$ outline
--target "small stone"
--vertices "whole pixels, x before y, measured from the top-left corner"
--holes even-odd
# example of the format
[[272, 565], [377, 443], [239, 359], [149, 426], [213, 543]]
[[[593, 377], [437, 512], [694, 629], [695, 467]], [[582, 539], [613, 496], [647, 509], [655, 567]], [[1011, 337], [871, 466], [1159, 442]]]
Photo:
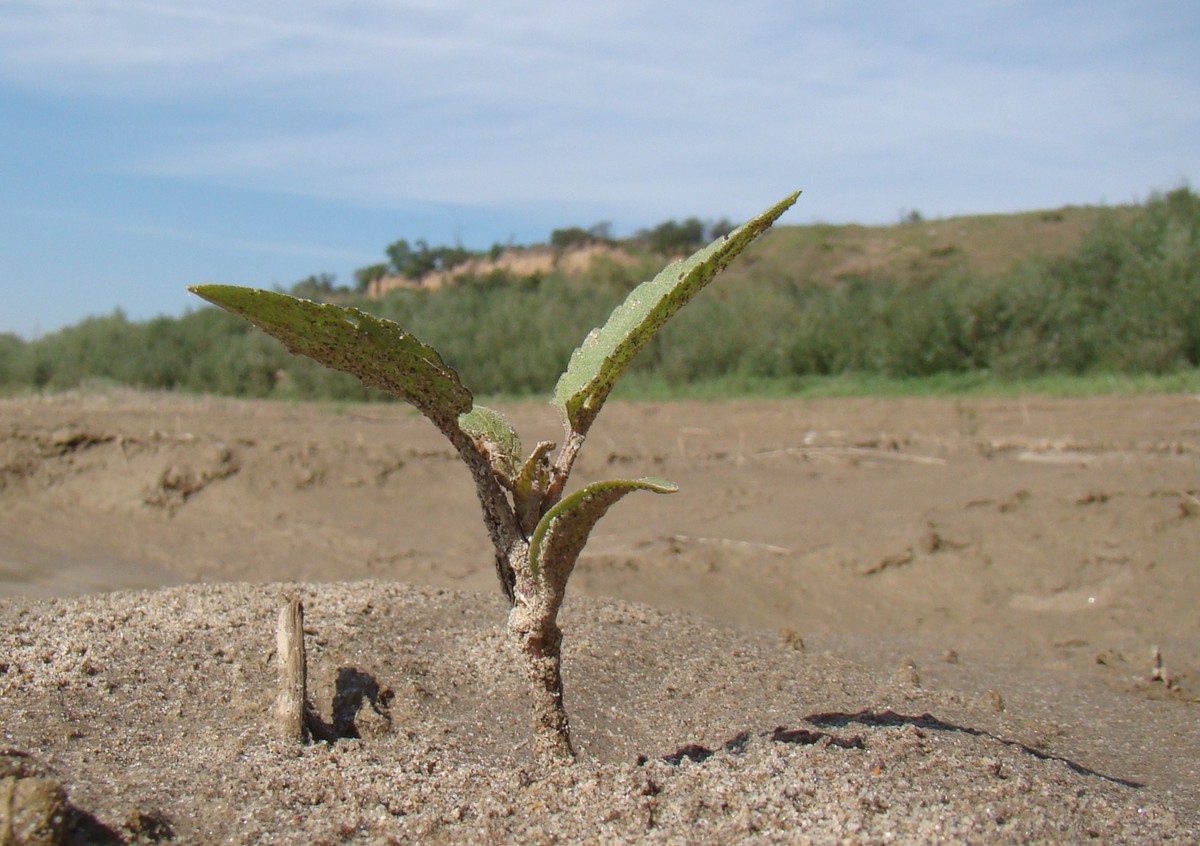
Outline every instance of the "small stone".
[[914, 660], [906, 655], [901, 661], [893, 677], [893, 683], [905, 687], [919, 688], [921, 685], [921, 679]]
[[989, 711], [998, 713], [1004, 711], [1006, 706], [1000, 693], [993, 689], [989, 689], [980, 694], [975, 704], [979, 710]]
[[66, 426], [56, 429], [50, 436], [50, 445], [65, 449], [71, 449], [87, 441], [92, 438], [85, 430], [74, 426]]
[[157, 812], [136, 809], [130, 813], [125, 826], [135, 837], [152, 841], [168, 840], [174, 837], [173, 827], [167, 817]]
[[936, 530], [933, 524], [929, 523], [921, 536], [919, 544], [922, 552], [931, 555], [941, 550], [945, 544], [944, 540]]
[[69, 807], [64, 789], [56, 779], [42, 776], [26, 777], [9, 776], [0, 780], [0, 842], [7, 846], [58, 846], [66, 843]]
[[792, 649], [799, 652], [804, 652], [806, 647], [803, 639], [797, 631], [789, 627], [785, 627], [778, 630], [778, 636], [783, 647]]

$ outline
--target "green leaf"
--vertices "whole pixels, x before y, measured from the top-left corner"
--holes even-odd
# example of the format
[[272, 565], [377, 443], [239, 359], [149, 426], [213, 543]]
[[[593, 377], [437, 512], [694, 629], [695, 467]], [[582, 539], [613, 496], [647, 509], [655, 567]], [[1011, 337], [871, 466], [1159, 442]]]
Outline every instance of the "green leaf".
[[549, 468], [548, 453], [555, 448], [555, 443], [546, 441], [542, 441], [537, 444], [520, 469], [519, 473], [513, 478], [513, 489], [519, 498], [526, 499], [531, 496], [543, 494], [548, 482]]
[[652, 279], [639, 285], [612, 313], [604, 325], [592, 331], [572, 355], [567, 368], [556, 385], [553, 401], [572, 431], [585, 434], [619, 377], [634, 357], [666, 322], [752, 241], [765, 230], [796, 201], [800, 192], [795, 192], [728, 235], [715, 241], [685, 260], [673, 262]]
[[472, 409], [472, 395], [462, 384], [457, 373], [443, 361], [438, 353], [396, 324], [355, 309], [303, 300], [280, 293], [233, 286], [208, 284], [189, 287], [193, 293], [256, 324], [262, 330], [282, 341], [292, 353], [305, 355], [331, 368], [352, 374], [368, 386], [379, 388], [413, 405], [443, 429], [456, 424], [456, 417]]
[[523, 531], [528, 533], [533, 531], [541, 515], [542, 507], [549, 484], [550, 465], [548, 455], [555, 446], [553, 442], [544, 441], [538, 443], [515, 475], [511, 478], [508, 486], [513, 495], [513, 500], [518, 519]]
[[521, 460], [521, 443], [517, 434], [507, 419], [501, 413], [483, 406], [475, 406], [469, 411], [459, 416], [458, 421], [459, 427], [481, 446], [481, 450], [487, 455], [494, 468], [498, 470], [505, 480], [510, 482], [516, 474]]
[[597, 482], [586, 486], [561, 500], [541, 518], [530, 540], [530, 569], [535, 578], [539, 571], [539, 560], [545, 552], [556, 559], [573, 564], [595, 524], [616, 501], [635, 490], [648, 490], [659, 493], [672, 493], [678, 490], [678, 486], [664, 479], [649, 477], [633, 480], [612, 480]]

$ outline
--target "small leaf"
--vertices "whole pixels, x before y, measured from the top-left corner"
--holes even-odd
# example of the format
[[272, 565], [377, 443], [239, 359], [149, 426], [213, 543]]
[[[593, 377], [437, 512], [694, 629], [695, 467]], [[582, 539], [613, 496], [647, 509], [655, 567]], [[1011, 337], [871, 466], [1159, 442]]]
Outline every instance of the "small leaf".
[[522, 449], [519, 437], [503, 414], [483, 406], [475, 406], [469, 411], [459, 416], [458, 421], [460, 428], [475, 440], [505, 482], [510, 483], [517, 472]]
[[592, 528], [613, 504], [627, 494], [636, 490], [648, 490], [659, 493], [672, 493], [678, 490], [678, 486], [664, 479], [649, 477], [633, 480], [612, 480], [597, 482], [586, 486], [561, 500], [541, 518], [530, 540], [530, 569], [535, 578], [539, 571], [539, 559], [544, 549], [572, 565], [585, 544]]
[[280, 293], [233, 286], [208, 284], [189, 287], [193, 293], [231, 312], [248, 319], [264, 331], [282, 341], [291, 353], [305, 355], [328, 367], [354, 375], [366, 385], [379, 388], [413, 405], [443, 429], [454, 425], [457, 416], [472, 408], [472, 395], [462, 384], [457, 373], [431, 348], [393, 322], [351, 308], [312, 302]]
[[519, 521], [525, 533], [533, 531], [539, 518], [542, 505], [549, 482], [549, 466], [548, 453], [555, 448], [554, 442], [542, 441], [537, 444], [511, 482], [511, 488]]
[[604, 325], [592, 331], [572, 355], [567, 368], [556, 385], [553, 401], [572, 431], [585, 434], [619, 377], [634, 357], [663, 325], [737, 255], [792, 205], [800, 194], [795, 192], [727, 236], [717, 240], [685, 260], [673, 262], [652, 279], [639, 285], [612, 313]]
[[547, 483], [549, 472], [548, 453], [554, 449], [557, 444], [547, 441], [541, 441], [535, 447], [522, 466], [519, 472], [513, 480], [514, 490], [523, 495], [527, 495], [531, 492], [544, 492]]

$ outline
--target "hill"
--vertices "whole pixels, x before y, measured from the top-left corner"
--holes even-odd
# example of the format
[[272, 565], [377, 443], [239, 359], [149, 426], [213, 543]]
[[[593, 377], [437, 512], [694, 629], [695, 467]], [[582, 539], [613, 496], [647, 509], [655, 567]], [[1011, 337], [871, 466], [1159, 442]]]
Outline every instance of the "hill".
[[[1132, 207], [1067, 206], [1062, 208], [1019, 213], [964, 216], [928, 220], [917, 218], [886, 226], [843, 224], [778, 225], [746, 254], [749, 260], [735, 263], [726, 274], [730, 279], [749, 275], [749, 265], [761, 263], [756, 275], [765, 271], [828, 286], [853, 278], [885, 278], [900, 281], [922, 281], [957, 268], [973, 274], [1005, 273], [1033, 257], [1058, 257], [1076, 249], [1105, 214], [1126, 218], [1136, 210]], [[377, 299], [396, 289], [432, 290], [497, 273], [520, 277], [559, 272], [569, 277], [584, 276], [596, 261], [612, 261], [624, 267], [665, 256], [656, 255], [637, 237], [608, 243], [591, 242], [560, 250], [544, 244], [507, 248], [494, 254], [481, 254], [446, 270], [434, 270], [415, 279], [391, 272], [369, 282], [366, 296]]]
[[463, 280], [483, 278], [498, 273], [517, 278], [525, 278], [558, 271], [570, 276], [578, 276], [588, 271], [596, 260], [602, 257], [626, 266], [635, 262], [629, 251], [618, 244], [590, 243], [575, 246], [566, 250], [558, 250], [546, 245], [507, 248], [495, 255], [485, 254], [473, 257], [449, 269], [431, 271], [415, 279], [396, 273], [389, 273], [368, 281], [365, 294], [370, 298], [377, 299], [396, 289], [436, 290]]
[[[886, 226], [820, 224], [777, 227], [757, 244], [751, 258], [781, 272], [796, 274], [806, 281], [829, 285], [856, 278], [889, 279], [901, 282], [925, 281], [957, 268], [978, 276], [1005, 273], [1034, 257], [1059, 257], [1074, 251], [1104, 216], [1114, 214], [1123, 219], [1132, 215], [1133, 207], [1108, 208], [1088, 206], [1009, 214], [997, 214], [908, 221]], [[728, 272], [731, 278], [750, 272], [746, 266], [732, 266]]]

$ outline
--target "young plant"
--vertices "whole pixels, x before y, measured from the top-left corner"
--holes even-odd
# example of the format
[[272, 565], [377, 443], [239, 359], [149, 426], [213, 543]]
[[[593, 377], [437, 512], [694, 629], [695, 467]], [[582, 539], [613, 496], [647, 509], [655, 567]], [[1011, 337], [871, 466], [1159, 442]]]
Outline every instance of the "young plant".
[[594, 525], [614, 503], [632, 491], [675, 492], [677, 486], [656, 477], [595, 482], [564, 496], [568, 476], [589, 429], [621, 374], [662, 325], [796, 201], [797, 191], [748, 222], [684, 260], [671, 263], [654, 278], [636, 287], [601, 327], [592, 330], [572, 355], [551, 399], [560, 412], [565, 432], [562, 446], [540, 441], [525, 457], [517, 434], [502, 414], [477, 404], [454, 370], [435, 351], [396, 324], [350, 308], [301, 300], [280, 293], [221, 285], [198, 285], [189, 289], [210, 302], [246, 318], [284, 343], [290, 351], [350, 374], [415, 406], [446, 436], [471, 472], [493, 547], [499, 584], [510, 604], [508, 629], [519, 650], [532, 691], [535, 750], [541, 760], [570, 760], [574, 757], [563, 696], [560, 663], [562, 634], [556, 622], [568, 579]]

